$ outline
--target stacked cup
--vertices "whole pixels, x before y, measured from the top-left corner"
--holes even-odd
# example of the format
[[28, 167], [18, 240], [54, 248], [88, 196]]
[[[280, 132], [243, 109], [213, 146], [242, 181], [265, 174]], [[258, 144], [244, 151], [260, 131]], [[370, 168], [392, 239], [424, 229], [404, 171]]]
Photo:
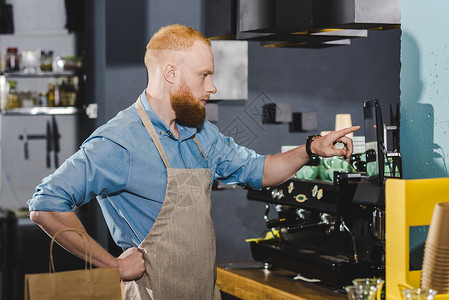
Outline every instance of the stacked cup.
[[360, 288], [360, 287], [353, 285], [351, 286], [347, 286], [343, 288], [347, 291], [348, 300], [376, 300], [376, 297], [377, 291], [375, 287]]
[[[335, 123], [335, 129], [336, 131], [340, 130], [344, 128], [351, 127], [352, 125], [351, 115], [349, 114], [336, 114]], [[351, 138], [353, 137], [353, 133], [346, 135]]]
[[348, 299], [357, 300], [380, 300], [383, 286], [384, 280], [380, 278], [357, 278], [352, 281], [353, 285], [345, 287], [345, 289], [348, 293]]
[[413, 289], [407, 289], [403, 290], [403, 294], [405, 298], [405, 300], [433, 300], [438, 291], [433, 290], [425, 290], [418, 288], [419, 289], [415, 289], [411, 288]]
[[424, 289], [432, 289], [444, 294], [449, 293], [449, 235], [448, 231], [449, 225], [449, 202], [436, 203], [433, 213], [425, 245], [421, 279], [421, 287]]

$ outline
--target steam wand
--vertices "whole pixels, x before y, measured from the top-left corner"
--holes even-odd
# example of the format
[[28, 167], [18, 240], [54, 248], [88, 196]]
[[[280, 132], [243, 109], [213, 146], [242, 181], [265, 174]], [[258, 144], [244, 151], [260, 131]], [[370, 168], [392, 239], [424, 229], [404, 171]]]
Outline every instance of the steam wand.
[[354, 235], [346, 225], [344, 221], [342, 219], [340, 226], [340, 231], [342, 231], [346, 230], [350, 235], [352, 239], [354, 255], [354, 259], [357, 264], [358, 261], [358, 257], [356, 249], [356, 244], [355, 237]]

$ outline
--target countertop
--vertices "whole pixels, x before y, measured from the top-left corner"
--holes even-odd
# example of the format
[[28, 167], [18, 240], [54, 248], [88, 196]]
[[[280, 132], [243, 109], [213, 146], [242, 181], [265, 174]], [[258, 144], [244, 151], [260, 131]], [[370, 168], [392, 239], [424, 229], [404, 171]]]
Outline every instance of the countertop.
[[341, 292], [335, 291], [330, 288], [320, 284], [306, 282], [292, 279], [298, 274], [282, 269], [272, 269], [258, 268], [254, 265], [233, 263], [220, 263], [217, 269], [217, 285], [221, 291], [242, 299], [277, 299], [281, 300], [330, 299], [347, 299], [347, 295]]

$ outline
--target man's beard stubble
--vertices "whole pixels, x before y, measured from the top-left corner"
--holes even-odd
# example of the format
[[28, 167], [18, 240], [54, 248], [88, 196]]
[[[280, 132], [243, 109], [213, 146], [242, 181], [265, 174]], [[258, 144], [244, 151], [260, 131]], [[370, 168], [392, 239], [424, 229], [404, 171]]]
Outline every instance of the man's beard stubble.
[[184, 83], [175, 93], [171, 94], [170, 99], [171, 106], [175, 113], [177, 122], [178, 123], [183, 126], [193, 127], [197, 127], [201, 125], [205, 122], [206, 114], [205, 106], [197, 99], [193, 96], [187, 86]]

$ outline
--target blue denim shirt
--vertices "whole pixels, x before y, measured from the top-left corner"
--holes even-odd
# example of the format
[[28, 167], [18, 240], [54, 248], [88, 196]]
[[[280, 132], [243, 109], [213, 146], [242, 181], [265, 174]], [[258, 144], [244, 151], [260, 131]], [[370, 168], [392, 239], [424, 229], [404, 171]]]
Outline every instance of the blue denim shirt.
[[[30, 211], [54, 211], [67, 212], [96, 198], [101, 207], [112, 236], [116, 243], [124, 249], [139, 245], [147, 235], [158, 215], [165, 197], [166, 183], [166, 168], [153, 142], [142, 123], [133, 104], [118, 114], [106, 124], [100, 127], [85, 141], [77, 152], [65, 161], [55, 173], [43, 179], [32, 198], [28, 202]], [[179, 132], [179, 139], [174, 138], [168, 127], [151, 108], [143, 92], [140, 99], [158, 134], [171, 168], [211, 168], [212, 180], [216, 179], [226, 183], [244, 185], [254, 189], [261, 188], [264, 161], [265, 157], [235, 143], [232, 138], [226, 137], [219, 132], [217, 127], [206, 121], [204, 125], [199, 129], [177, 125]], [[197, 145], [192, 138], [195, 133], [207, 157], [207, 161], [202, 155]]]

